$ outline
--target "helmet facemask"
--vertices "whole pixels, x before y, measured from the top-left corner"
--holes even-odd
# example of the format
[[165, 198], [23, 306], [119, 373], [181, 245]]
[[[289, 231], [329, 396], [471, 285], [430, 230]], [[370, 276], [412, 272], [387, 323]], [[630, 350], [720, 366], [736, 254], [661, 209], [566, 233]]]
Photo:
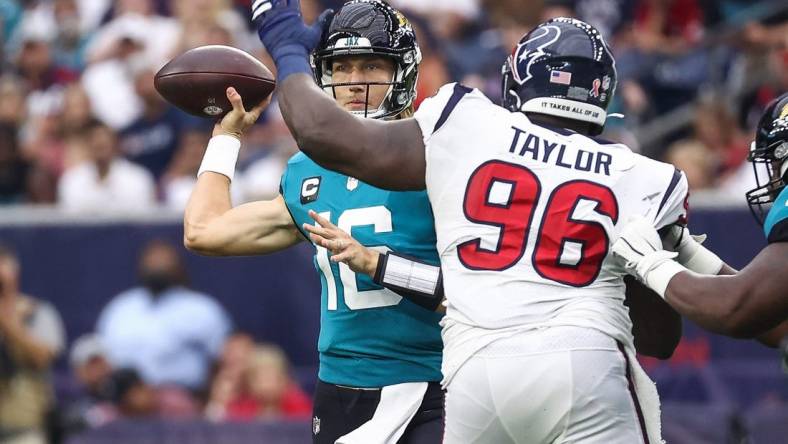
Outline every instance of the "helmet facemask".
[[[416, 97], [415, 87], [418, 75], [418, 64], [422, 58], [417, 48], [406, 50], [393, 50], [389, 48], [371, 46], [366, 38], [350, 37], [337, 39], [334, 46], [314, 53], [312, 59], [313, 67], [317, 83], [324, 91], [335, 99], [337, 99], [336, 88], [349, 88], [355, 86], [361, 86], [365, 88], [365, 100], [369, 105], [370, 89], [374, 86], [388, 86], [387, 92], [376, 109], [371, 109], [367, 107], [363, 110], [350, 112], [361, 117], [377, 119], [390, 119], [396, 117], [411, 106]], [[334, 59], [345, 56], [380, 57], [394, 61], [394, 72], [390, 81], [366, 82], [348, 82], [334, 83], [332, 66]]]
[[748, 159], [753, 165], [757, 187], [746, 193], [746, 198], [754, 217], [763, 226], [771, 206], [785, 187], [788, 174], [788, 92], [769, 103], [759, 121], [756, 131], [755, 139], [752, 144]]
[[753, 141], [748, 159], [752, 163], [756, 181], [756, 187], [746, 193], [746, 198], [751, 211], [756, 220], [762, 225], [772, 205], [786, 185], [786, 181], [788, 174], [788, 141], [784, 140], [779, 140], [766, 147], [757, 148]]
[[[335, 16], [321, 40], [319, 47], [312, 55], [312, 66], [317, 84], [336, 99], [336, 90], [340, 87], [364, 86], [368, 104], [370, 95], [370, 88], [381, 85], [389, 87], [378, 109], [368, 109], [351, 112], [359, 116], [378, 119], [393, 119], [412, 106], [416, 98], [416, 85], [418, 74], [418, 67], [422, 57], [412, 26], [405, 16], [385, 2], [378, 0], [351, 0], [344, 4]], [[332, 72], [332, 62], [335, 58], [344, 56], [375, 56], [394, 60], [394, 73], [391, 79], [385, 82], [341, 83], [334, 83]]]

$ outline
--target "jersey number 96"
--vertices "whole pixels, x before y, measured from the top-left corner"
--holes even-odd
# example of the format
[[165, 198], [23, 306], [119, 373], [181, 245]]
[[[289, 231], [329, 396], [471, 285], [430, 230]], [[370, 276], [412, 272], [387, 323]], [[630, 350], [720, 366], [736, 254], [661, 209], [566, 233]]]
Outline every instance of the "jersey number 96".
[[[547, 199], [531, 259], [534, 269], [543, 278], [571, 286], [582, 287], [591, 284], [598, 276], [609, 248], [609, 236], [600, 222], [572, 218], [577, 206], [586, 201], [595, 205], [594, 211], [604, 217], [610, 218], [613, 224], [617, 222], [619, 211], [615, 196], [608, 187], [585, 180], [574, 180], [558, 185]], [[541, 184], [537, 176], [525, 166], [495, 160], [487, 162], [478, 167], [470, 177], [466, 191], [463, 205], [466, 218], [475, 223], [497, 227], [501, 230], [494, 249], [484, 248], [480, 237], [458, 245], [460, 262], [468, 269], [501, 271], [510, 268], [520, 261], [526, 250], [530, 229], [541, 194]]]

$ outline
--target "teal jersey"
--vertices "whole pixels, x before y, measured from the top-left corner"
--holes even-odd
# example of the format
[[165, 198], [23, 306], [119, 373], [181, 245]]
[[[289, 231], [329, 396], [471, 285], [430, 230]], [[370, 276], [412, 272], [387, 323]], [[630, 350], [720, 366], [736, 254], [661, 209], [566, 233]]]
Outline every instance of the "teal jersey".
[[[319, 378], [328, 383], [358, 387], [379, 387], [408, 382], [440, 381], [441, 375], [442, 343], [439, 324], [441, 315], [426, 310], [377, 285], [367, 275], [355, 275], [347, 265], [329, 261], [330, 253], [325, 248], [316, 247], [314, 262], [321, 279], [321, 327], [318, 344], [320, 361]], [[439, 265], [432, 213], [426, 192], [394, 192], [383, 190], [321, 167], [300, 152], [291, 158], [282, 177], [281, 192], [296, 225], [303, 231], [302, 225], [315, 223], [307, 214], [313, 209], [350, 234], [362, 244], [383, 251], [394, 251], [435, 265]]]
[[764, 229], [765, 235], [769, 243], [788, 241], [788, 186], [781, 192], [771, 208], [764, 223]]

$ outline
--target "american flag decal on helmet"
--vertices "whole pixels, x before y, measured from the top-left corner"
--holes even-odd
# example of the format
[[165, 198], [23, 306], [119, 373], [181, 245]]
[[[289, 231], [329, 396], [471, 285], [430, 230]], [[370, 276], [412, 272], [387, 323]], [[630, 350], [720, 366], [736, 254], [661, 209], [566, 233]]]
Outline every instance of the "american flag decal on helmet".
[[568, 72], [553, 70], [550, 76], [550, 83], [554, 83], [566, 85], [572, 84], [571, 83], [572, 74]]

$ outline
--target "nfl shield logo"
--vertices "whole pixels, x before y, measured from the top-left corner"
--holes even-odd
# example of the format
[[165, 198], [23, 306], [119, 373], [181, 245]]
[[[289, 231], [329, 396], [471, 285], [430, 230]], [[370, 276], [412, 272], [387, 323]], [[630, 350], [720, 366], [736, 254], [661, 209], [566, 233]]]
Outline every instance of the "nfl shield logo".
[[356, 189], [358, 185], [358, 179], [350, 177], [349, 176], [347, 183], [347, 189], [350, 191], [352, 191]]
[[313, 434], [315, 435], [319, 434], [320, 430], [320, 418], [319, 418], [316, 416], [313, 417], [313, 422], [312, 426]]

